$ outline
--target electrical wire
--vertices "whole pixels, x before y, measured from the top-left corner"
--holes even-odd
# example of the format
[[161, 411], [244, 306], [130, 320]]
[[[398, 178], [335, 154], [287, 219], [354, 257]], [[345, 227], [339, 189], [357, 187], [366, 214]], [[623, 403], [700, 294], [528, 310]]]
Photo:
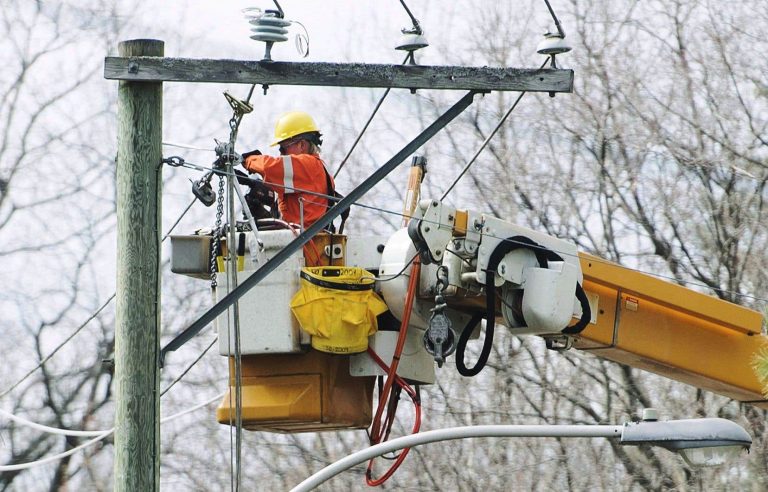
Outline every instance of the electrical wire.
[[[355, 140], [345, 156], [342, 160], [333, 176], [335, 179], [348, 160], [351, 154], [356, 147], [383, 103], [387, 97], [391, 90], [391, 88], [387, 88], [382, 95], [373, 110], [373, 111], [364, 125], [362, 129], [358, 134]], [[401, 64], [405, 65], [410, 56], [409, 53]]]
[[204, 350], [192, 363], [187, 366], [184, 371], [167, 386], [160, 394], [161, 398], [163, 396], [177, 383], [201, 360], [214, 345], [218, 340], [218, 336], [216, 336], [211, 342]]
[[[0, 400], [20, 385], [52, 358], [57, 352], [74, 338], [78, 334], [94, 319], [103, 311], [116, 296], [116, 291], [87, 319], [77, 328], [63, 341], [58, 345], [44, 358], [33, 368], [30, 370], [14, 384], [0, 394]], [[192, 201], [181, 214], [174, 224], [169, 229], [161, 241], [162, 243], [168, 237], [186, 214], [197, 199], [193, 199]]]
[[561, 25], [561, 24], [556, 15], [550, 4], [549, 0], [544, 0], [551, 16], [553, 19], [556, 28], [560, 37], [564, 38], [565, 37], [565, 33]]
[[[366, 473], [366, 481], [369, 486], [378, 486], [382, 484], [392, 476], [406, 458], [410, 448], [404, 448], [401, 453], [393, 457], [384, 459], [394, 459], [395, 461], [385, 473], [377, 479], [372, 479], [372, 469], [375, 457], [369, 461]], [[395, 373], [393, 377], [398, 387], [406, 391], [411, 398], [414, 404], [414, 423], [412, 429], [411, 434], [415, 434], [419, 432], [421, 423], [421, 403], [418, 395], [405, 380]], [[390, 367], [380, 358], [373, 349], [369, 347], [367, 351], [368, 355], [388, 374], [392, 372]], [[390, 430], [394, 421], [394, 409], [393, 410], [391, 415], [388, 415], [386, 425], [386, 435], [383, 441], [388, 440]], [[395, 400], [395, 409], [397, 405]]]
[[[370, 124], [384, 101], [390, 93], [391, 88], [387, 88], [384, 92], [375, 106], [371, 114], [362, 129], [359, 133], [348, 152], [342, 160], [333, 177], [336, 178], [341, 170], [344, 166]], [[414, 33], [419, 35], [424, 34], [419, 22], [415, 17], [405, 3], [404, 0], [399, 1], [412, 21]], [[400, 65], [404, 65], [410, 60], [413, 55], [413, 52], [408, 52]]]
[[[30, 462], [7, 465], [0, 465], [0, 472], [5, 472], [18, 471], [31, 468], [42, 465], [65, 458], [75, 453], [104, 439], [114, 432], [114, 427], [103, 431], [94, 438], [86, 442], [71, 449], [58, 454]], [[221, 393], [215, 397], [208, 400], [195, 406], [165, 418], [161, 418], [160, 423], [166, 423], [182, 416], [195, 411], [217, 401], [221, 400], [225, 393]], [[81, 431], [84, 432], [92, 432], [90, 431]]]
[[[370, 436], [370, 444], [377, 444], [387, 440], [393, 420], [394, 407], [389, 411], [383, 425], [381, 420], [384, 409], [389, 400], [393, 385], [398, 381], [397, 370], [402, 352], [404, 347], [410, 320], [410, 316], [418, 284], [418, 280], [421, 268], [421, 263], [417, 256], [414, 260], [406, 294], [401, 325], [391, 363], [387, 372], [387, 378], [380, 393], [376, 412], [371, 425]], [[403, 461], [407, 453], [405, 450], [388, 471], [381, 477], [377, 479], [372, 479], [372, 470], [373, 462], [369, 463], [368, 469], [366, 473], [366, 482], [371, 486], [383, 484]], [[420, 413], [417, 422], [420, 424]], [[398, 383], [398, 387], [404, 387]], [[418, 427], [414, 428], [417, 433]]]
[[[82, 437], [92, 437], [97, 436], [109, 431], [103, 430], [96, 430], [90, 431], [65, 429], [52, 427], [37, 423], [22, 417], [19, 417], [7, 411], [0, 409], [0, 414], [8, 419], [17, 423], [37, 430], [43, 432], [60, 435]], [[213, 341], [208, 345], [194, 361], [187, 366], [184, 371], [161, 392], [160, 396], [162, 397], [192, 369], [207, 353], [211, 349], [218, 339], [216, 336]]]
[[[504, 114], [490, 134], [488, 135], [479, 148], [468, 162], [460, 173], [453, 182], [443, 194], [441, 198], [441, 201], [445, 199], [459, 181], [465, 174], [476, 160], [480, 154], [485, 148], [517, 106], [520, 101], [526, 93], [523, 90], [508, 110]], [[549, 61], [545, 61], [541, 66], [540, 69], [544, 67]]]
[[384, 282], [393, 280], [404, 274], [405, 272], [419, 255], [418, 251], [405, 265], [399, 272], [390, 276], [386, 278], [380, 277], [375, 277], [375, 280], [379, 282]]
[[423, 34], [419, 21], [417, 20], [403, 0], [400, 0], [400, 2], [403, 7], [410, 18], [412, 22], [415, 34], [419, 34], [419, 35]]
[[[235, 423], [235, 446], [234, 467], [233, 471], [231, 442], [232, 432], [230, 411], [230, 450], [231, 490], [240, 491], [242, 468], [241, 464], [242, 434], [242, 395], [239, 308], [237, 301], [232, 307], [233, 334], [229, 329], [230, 319], [227, 315], [227, 324], [228, 334], [234, 335]], [[236, 254], [235, 227], [236, 221], [233, 189], [238, 186], [238, 179], [234, 171], [234, 161], [230, 156], [226, 164], [228, 187], [228, 195], [227, 217], [229, 225], [229, 245], [227, 259], [227, 276], [230, 289], [235, 289], [237, 285], [237, 258]], [[233, 115], [229, 122], [230, 129], [229, 142], [229, 151], [233, 152], [236, 144], [240, 124], [244, 115], [253, 110], [249, 103], [257, 84], [252, 84], [243, 105], [249, 108], [246, 112], [242, 108], [243, 104], [234, 105], [231, 96], [225, 95], [233, 110]], [[278, 9], [280, 18], [284, 18], [284, 12], [277, 0], [273, 0]], [[220, 185], [220, 194], [224, 188]], [[228, 342], [233, 338], [228, 335]]]
[[[621, 268], [628, 271], [640, 273], [686, 286], [698, 287], [713, 290], [739, 298], [750, 299], [768, 304], [768, 298], [745, 294], [725, 289], [714, 289], [710, 286], [699, 282], [677, 279], [677, 278], [626, 266], [601, 258], [596, 258], [591, 261]], [[398, 217], [403, 218], [406, 216], [400, 211], [389, 210], [381, 207], [359, 203], [353, 203], [354, 206]], [[270, 183], [270, 185], [279, 188], [286, 189], [317, 196], [327, 200], [337, 200], [335, 197], [299, 188]], [[205, 172], [211, 169], [195, 164], [185, 162], [180, 166]], [[433, 224], [439, 227], [450, 227], [450, 224], [443, 224], [439, 222], [426, 219], [420, 219], [427, 223]], [[556, 250], [552, 250], [563, 256], [578, 258], [578, 254], [574, 255], [573, 253]], [[503, 241], [505, 238], [489, 234], [483, 233], [489, 237]]]
[[108, 431], [102, 430], [92, 430], [94, 431], [65, 429], [48, 426], [34, 422], [25, 418], [17, 416], [0, 408], [0, 415], [20, 425], [28, 427], [41, 432], [58, 435], [81, 437], [92, 437], [99, 436]]
[[89, 323], [99, 315], [102, 310], [106, 308], [109, 303], [117, 296], [114, 292], [92, 315], [77, 328], [63, 341], [58, 345], [44, 358], [33, 368], [30, 370], [14, 384], [3, 392], [0, 396], [1, 399], [7, 395], [27, 379], [47, 362], [63, 347], [85, 328]]
[[194, 146], [188, 144], [184, 144], [171, 142], [162, 142], [162, 145], [165, 146], [180, 148], [194, 150], [214, 152], [216, 151], [214, 149], [202, 147]]

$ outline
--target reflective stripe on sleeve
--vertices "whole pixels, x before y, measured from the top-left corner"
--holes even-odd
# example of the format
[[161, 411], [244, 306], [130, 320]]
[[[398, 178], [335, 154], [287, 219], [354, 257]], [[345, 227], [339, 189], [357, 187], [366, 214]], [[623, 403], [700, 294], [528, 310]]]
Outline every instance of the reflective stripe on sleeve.
[[283, 162], [284, 174], [283, 185], [285, 186], [284, 190], [284, 194], [295, 193], [294, 186], [294, 174], [293, 163], [292, 159], [290, 155], [282, 156]]

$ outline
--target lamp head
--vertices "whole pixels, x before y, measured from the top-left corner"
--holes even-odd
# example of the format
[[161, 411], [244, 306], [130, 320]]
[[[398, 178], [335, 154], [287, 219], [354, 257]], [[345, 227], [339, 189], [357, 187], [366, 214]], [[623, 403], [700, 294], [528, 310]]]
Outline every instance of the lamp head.
[[663, 421], [647, 420], [625, 424], [620, 441], [621, 444], [632, 445], [656, 445], [672, 451], [679, 452], [690, 466], [709, 466], [721, 464], [745, 450], [749, 451], [752, 441], [751, 436], [739, 425], [729, 420], [718, 418], [702, 418], [671, 421]]

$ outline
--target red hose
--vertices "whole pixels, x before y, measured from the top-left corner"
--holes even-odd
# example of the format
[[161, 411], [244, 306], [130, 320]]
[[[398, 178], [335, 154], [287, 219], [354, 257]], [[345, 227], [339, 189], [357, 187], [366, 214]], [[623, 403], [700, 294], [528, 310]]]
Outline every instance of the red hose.
[[[370, 459], [366, 472], [366, 483], [370, 486], [379, 486], [386, 482], [394, 473], [404, 461], [410, 449], [405, 447], [398, 456], [395, 461], [383, 475], [375, 480], [372, 476], [372, 471], [374, 459]], [[394, 379], [397, 384], [408, 393], [414, 403], [415, 409], [414, 423], [411, 434], [419, 433], [421, 421], [421, 404], [417, 394], [412, 387], [405, 382], [401, 377], [395, 374]], [[368, 353], [380, 367], [389, 372], [389, 368], [370, 347]], [[388, 436], [393, 422], [394, 414], [388, 416], [387, 423], [384, 427], [386, 431], [385, 441]]]
[[[371, 426], [370, 439], [371, 444], [377, 444], [387, 439], [393, 423], [396, 403], [389, 411], [383, 426], [381, 419], [391, 394], [393, 383], [395, 383], [409, 394], [415, 405], [415, 419], [412, 433], [416, 433], [420, 430], [421, 416], [421, 406], [416, 392], [401, 378], [397, 374], [397, 370], [405, 342], [415, 295], [418, 285], [421, 265], [418, 257], [416, 257], [411, 270], [411, 274], [406, 295], [400, 330], [391, 365], [387, 366], [372, 349], [368, 349], [369, 354], [387, 373], [387, 379], [380, 394], [376, 413]], [[372, 470], [374, 459], [370, 459], [366, 474], [366, 481], [369, 486], [379, 486], [389, 479], [402, 463], [409, 452], [409, 448], [404, 448], [390, 468], [378, 479], [372, 479]]]
[[377, 410], [372, 423], [370, 441], [372, 445], [381, 442], [381, 419], [383, 411], [390, 394], [405, 341], [416, 289], [418, 284], [421, 264], [417, 255], [412, 265], [411, 274], [406, 295], [403, 315], [399, 334], [391, 365], [387, 375], [387, 379], [380, 395]]

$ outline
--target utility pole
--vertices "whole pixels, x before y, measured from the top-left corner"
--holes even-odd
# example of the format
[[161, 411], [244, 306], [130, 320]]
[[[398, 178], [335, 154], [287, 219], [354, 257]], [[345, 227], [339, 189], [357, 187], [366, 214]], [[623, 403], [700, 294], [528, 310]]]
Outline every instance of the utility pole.
[[[161, 198], [162, 82], [120, 81], [118, 99], [117, 218], [117, 284], [115, 350], [116, 407], [114, 477], [116, 491], [157, 491], [159, 487], [159, 383]], [[157, 40], [128, 40], [120, 43], [118, 51], [121, 57], [143, 56], [164, 57], [164, 42]]]

